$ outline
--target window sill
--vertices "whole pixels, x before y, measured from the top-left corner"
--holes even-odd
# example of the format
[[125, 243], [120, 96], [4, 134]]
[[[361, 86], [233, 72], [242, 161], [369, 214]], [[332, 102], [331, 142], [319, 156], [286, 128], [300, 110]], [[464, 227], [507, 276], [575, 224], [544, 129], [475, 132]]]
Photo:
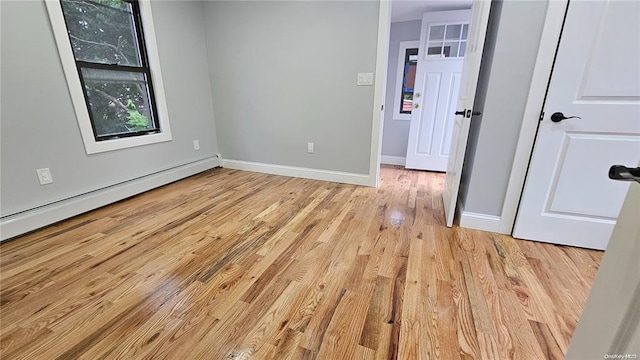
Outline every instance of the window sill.
[[398, 121], [410, 121], [411, 119], [411, 114], [394, 114], [393, 116], [393, 120]]
[[85, 149], [87, 154], [94, 154], [111, 151], [146, 145], [163, 142], [171, 141], [172, 137], [170, 133], [164, 132], [163, 133], [159, 133], [144, 135], [133, 137], [116, 139], [100, 141], [96, 141], [92, 138], [88, 139], [84, 138]]

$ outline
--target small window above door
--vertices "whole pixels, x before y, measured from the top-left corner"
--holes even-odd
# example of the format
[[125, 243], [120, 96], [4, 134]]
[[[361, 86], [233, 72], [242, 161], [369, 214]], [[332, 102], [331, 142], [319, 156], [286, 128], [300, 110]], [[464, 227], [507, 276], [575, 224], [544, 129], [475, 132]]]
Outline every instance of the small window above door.
[[460, 58], [465, 56], [468, 30], [468, 23], [451, 23], [449, 24], [430, 25], [428, 31], [427, 51], [426, 58]]

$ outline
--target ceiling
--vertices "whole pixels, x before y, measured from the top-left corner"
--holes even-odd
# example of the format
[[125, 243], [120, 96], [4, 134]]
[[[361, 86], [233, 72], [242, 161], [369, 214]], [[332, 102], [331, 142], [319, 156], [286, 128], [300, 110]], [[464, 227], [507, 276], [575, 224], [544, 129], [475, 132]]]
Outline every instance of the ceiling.
[[391, 22], [397, 22], [415, 20], [421, 20], [423, 12], [454, 10], [469, 9], [471, 8], [472, 0], [392, 0], [392, 9]]

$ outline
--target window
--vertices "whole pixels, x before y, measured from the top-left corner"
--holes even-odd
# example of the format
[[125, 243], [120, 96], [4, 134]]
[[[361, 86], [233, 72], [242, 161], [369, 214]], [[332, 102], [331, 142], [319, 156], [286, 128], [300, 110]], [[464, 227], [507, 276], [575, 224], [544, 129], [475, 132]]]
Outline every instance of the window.
[[130, 0], [61, 0], [46, 2], [49, 14], [87, 153], [94, 153], [147, 144], [171, 139], [157, 55], [154, 32], [147, 28], [152, 27], [149, 3]]
[[394, 111], [393, 116], [394, 120], [411, 120], [411, 111], [413, 104], [413, 96], [418, 57], [418, 53], [419, 41], [401, 41], [399, 49], [395, 94], [394, 103]]
[[449, 58], [464, 57], [466, 48], [468, 28], [468, 24], [460, 24], [429, 25], [427, 58]]
[[405, 50], [405, 55], [403, 69], [403, 74], [401, 94], [400, 103], [401, 101], [401, 106], [400, 113], [405, 114], [411, 114], [411, 111], [413, 103], [413, 97], [418, 55], [418, 48], [410, 48]]

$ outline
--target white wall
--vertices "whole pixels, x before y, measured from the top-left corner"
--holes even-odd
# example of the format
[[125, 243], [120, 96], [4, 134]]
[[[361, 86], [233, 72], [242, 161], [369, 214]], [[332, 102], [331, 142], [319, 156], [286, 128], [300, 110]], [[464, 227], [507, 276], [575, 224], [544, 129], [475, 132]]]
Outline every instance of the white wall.
[[415, 21], [397, 22], [391, 24], [387, 77], [384, 118], [382, 148], [382, 156], [388, 156], [405, 157], [407, 148], [410, 120], [393, 120], [394, 103], [400, 101], [396, 98], [396, 86], [399, 46], [401, 41], [410, 41], [419, 40], [420, 36], [421, 20], [413, 20]]
[[[218, 136], [223, 157], [227, 159], [363, 174], [369, 174], [373, 101], [373, 86], [356, 86], [357, 72], [375, 72], [377, 32], [379, 3], [375, 1], [213, 1], [205, 3], [204, 8], [211, 78]], [[315, 154], [307, 154], [307, 142], [315, 142]]]
[[[1, 11], [1, 176], [1, 192], [0, 209], [3, 217], [102, 188], [213, 156], [218, 151], [206, 52], [204, 48], [204, 25], [201, 2], [169, 1], [153, 2], [152, 7], [173, 137], [173, 141], [87, 156], [85, 152], [46, 11], [44, 1], [0, 1]], [[50, 167], [55, 183], [45, 186], [39, 186], [35, 169]], [[192, 139], [199, 139], [201, 148], [198, 152], [193, 150]]]
[[493, 1], [491, 12], [489, 29], [487, 34], [474, 110], [482, 111], [482, 116], [472, 118], [468, 144], [463, 171], [460, 198], [465, 211], [480, 214], [500, 216], [504, 201], [528, 94], [547, 8], [547, 3], [542, 1]]

